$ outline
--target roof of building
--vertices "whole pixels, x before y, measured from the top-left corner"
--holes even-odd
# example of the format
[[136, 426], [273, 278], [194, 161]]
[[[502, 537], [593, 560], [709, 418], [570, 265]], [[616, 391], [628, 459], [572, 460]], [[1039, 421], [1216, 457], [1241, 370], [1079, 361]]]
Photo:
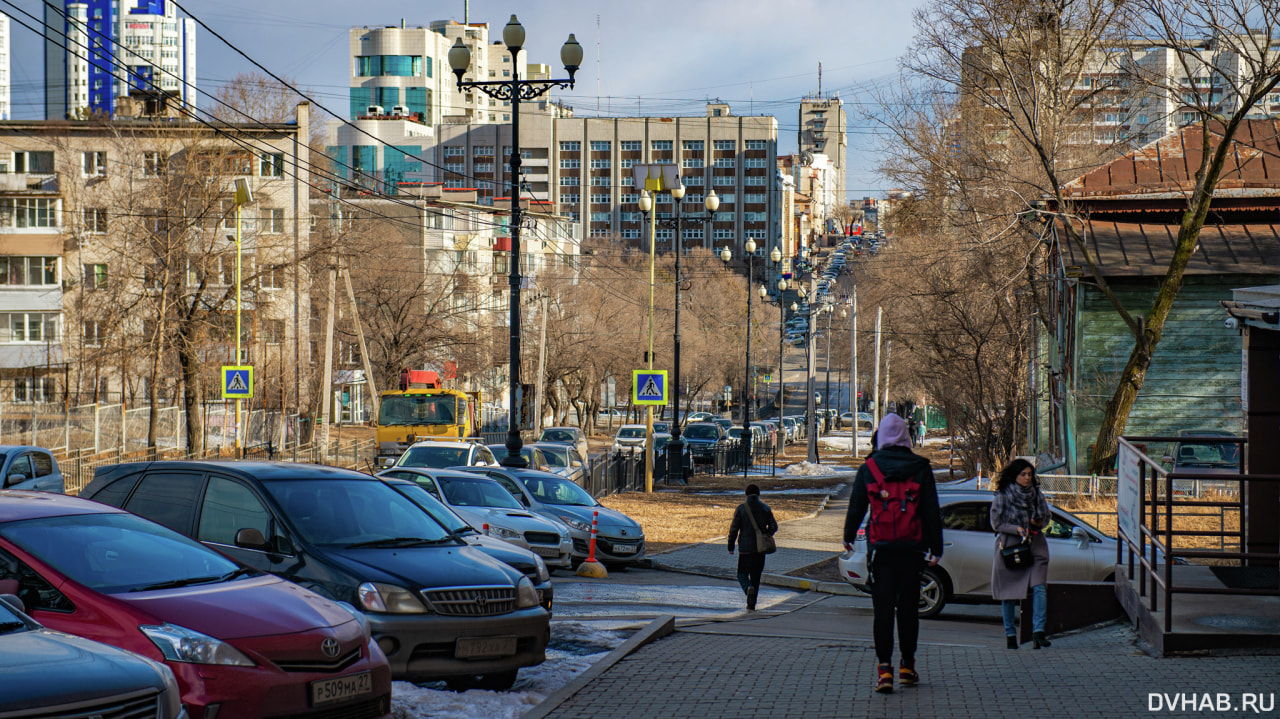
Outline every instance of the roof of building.
[[[1085, 239], [1105, 277], [1163, 277], [1172, 259], [1179, 228], [1178, 224], [1113, 222], [1093, 218], [1088, 223]], [[1232, 223], [1228, 224], [1206, 224], [1201, 231], [1198, 245], [1186, 269], [1186, 275], [1273, 274], [1280, 272], [1280, 223]], [[1087, 268], [1079, 250], [1072, 243], [1063, 242], [1065, 264]]]

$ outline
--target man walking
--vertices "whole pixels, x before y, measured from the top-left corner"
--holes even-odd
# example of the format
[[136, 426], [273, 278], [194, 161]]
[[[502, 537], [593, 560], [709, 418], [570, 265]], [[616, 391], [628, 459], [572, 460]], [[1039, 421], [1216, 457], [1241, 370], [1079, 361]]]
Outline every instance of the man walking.
[[920, 680], [914, 664], [919, 625], [920, 574], [925, 564], [935, 566], [943, 551], [939, 503], [930, 462], [910, 451], [911, 438], [905, 421], [897, 414], [887, 414], [876, 429], [874, 450], [857, 473], [849, 504], [844, 531], [844, 547], [851, 550], [865, 515], [870, 511], [867, 533], [868, 561], [874, 615], [873, 624], [874, 643], [878, 661], [875, 691], [885, 693], [893, 692], [892, 656], [896, 621], [901, 659], [898, 672], [899, 682], [904, 687], [916, 685]]
[[739, 550], [737, 578], [746, 595], [748, 611], [754, 611], [767, 553], [772, 553], [772, 548], [762, 545], [772, 543], [772, 536], [779, 528], [770, 508], [759, 499], [759, 486], [750, 483], [745, 490], [746, 500], [735, 509], [728, 537], [728, 552], [733, 555], [736, 543]]

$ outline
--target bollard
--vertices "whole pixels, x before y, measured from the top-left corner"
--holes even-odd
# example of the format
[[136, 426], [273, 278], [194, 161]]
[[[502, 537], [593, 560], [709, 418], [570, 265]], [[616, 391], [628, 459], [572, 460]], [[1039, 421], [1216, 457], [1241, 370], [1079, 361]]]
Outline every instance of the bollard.
[[592, 528], [589, 543], [588, 557], [578, 568], [576, 574], [579, 576], [602, 579], [607, 578], [607, 571], [602, 564], [595, 559], [596, 542], [598, 527], [598, 509], [593, 514]]
[[488, 523], [482, 523], [482, 530], [484, 535], [487, 536], [490, 534], [490, 529]]

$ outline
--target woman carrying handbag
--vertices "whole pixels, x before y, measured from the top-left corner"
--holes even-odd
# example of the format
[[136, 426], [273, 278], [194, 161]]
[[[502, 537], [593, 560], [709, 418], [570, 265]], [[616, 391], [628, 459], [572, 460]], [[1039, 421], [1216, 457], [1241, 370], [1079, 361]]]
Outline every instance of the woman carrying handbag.
[[1040, 489], [1033, 466], [1025, 460], [1017, 459], [1006, 466], [999, 475], [990, 512], [990, 520], [996, 534], [992, 573], [992, 597], [1002, 602], [1002, 615], [1008, 648], [1017, 650], [1018, 646], [1015, 612], [1019, 602], [1026, 598], [1029, 588], [1032, 595], [1033, 644], [1035, 649], [1051, 646], [1045, 635], [1047, 612], [1047, 575], [1050, 549], [1042, 532], [1050, 517], [1048, 505]]
[[736, 543], [739, 549], [737, 578], [746, 595], [748, 611], [754, 611], [764, 567], [766, 555], [777, 551], [773, 535], [778, 531], [778, 525], [770, 508], [759, 499], [760, 490], [756, 484], [749, 484], [745, 489], [746, 500], [736, 508], [728, 536], [728, 552], [733, 555]]

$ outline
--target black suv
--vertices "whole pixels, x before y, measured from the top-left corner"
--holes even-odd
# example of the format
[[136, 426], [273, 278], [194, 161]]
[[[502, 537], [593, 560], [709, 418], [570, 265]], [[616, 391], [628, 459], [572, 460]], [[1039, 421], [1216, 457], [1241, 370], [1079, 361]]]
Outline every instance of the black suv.
[[683, 430], [682, 439], [694, 463], [706, 463], [714, 461], [716, 452], [729, 449], [731, 441], [729, 436], [721, 424], [713, 421], [689, 423]]
[[354, 605], [367, 616], [375, 639], [389, 660], [394, 679], [417, 682], [444, 679], [456, 690], [476, 686], [500, 691], [514, 684], [519, 668], [544, 662], [550, 621], [528, 576], [472, 547], [382, 480], [362, 473], [325, 466], [276, 462], [160, 461], [99, 467], [81, 496], [144, 516], [201, 542], [243, 564], [281, 576], [326, 597]]

